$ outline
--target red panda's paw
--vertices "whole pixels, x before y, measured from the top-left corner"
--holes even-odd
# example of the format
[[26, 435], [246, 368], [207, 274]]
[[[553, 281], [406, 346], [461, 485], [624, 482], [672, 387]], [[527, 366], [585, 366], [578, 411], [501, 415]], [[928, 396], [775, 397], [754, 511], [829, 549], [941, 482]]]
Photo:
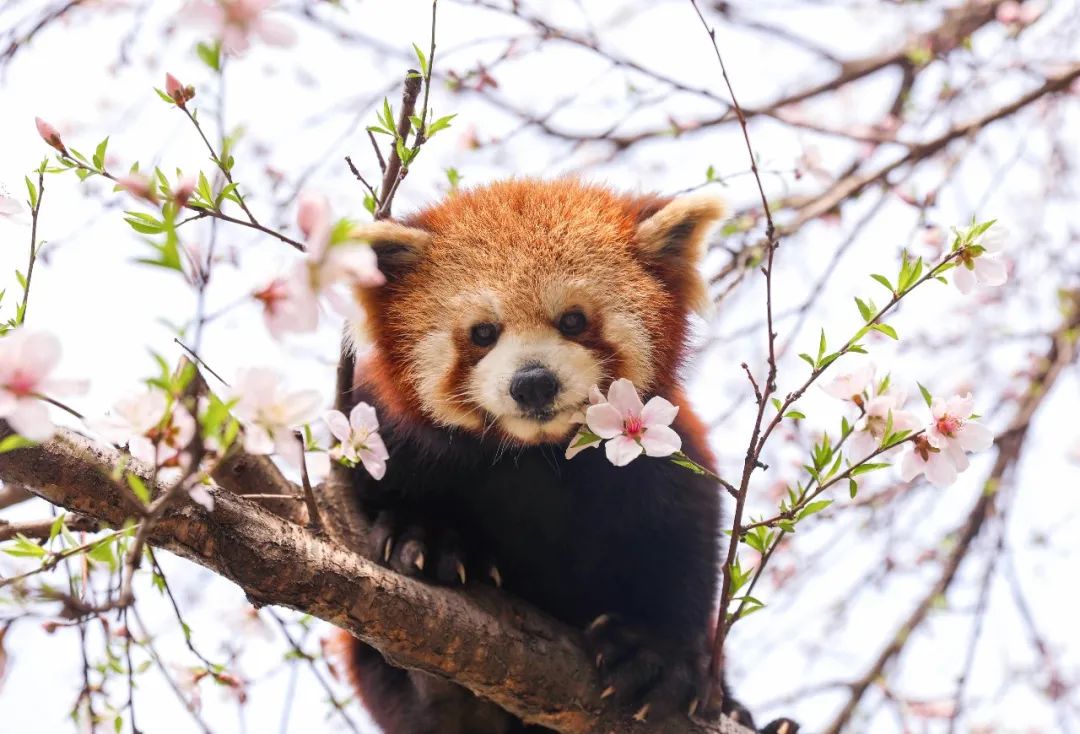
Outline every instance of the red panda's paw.
[[392, 512], [384, 511], [379, 514], [369, 534], [370, 557], [400, 574], [447, 586], [462, 586], [475, 580], [501, 586], [501, 577], [497, 567], [492, 563], [470, 558], [456, 532], [445, 529], [430, 529], [418, 524], [403, 522]]
[[687, 716], [696, 712], [706, 663], [701, 650], [659, 645], [645, 629], [624, 622], [612, 614], [604, 614], [593, 621], [586, 630], [586, 648], [598, 670], [603, 688], [601, 696], [626, 709], [628, 715], [638, 721], [655, 721], [675, 715]]

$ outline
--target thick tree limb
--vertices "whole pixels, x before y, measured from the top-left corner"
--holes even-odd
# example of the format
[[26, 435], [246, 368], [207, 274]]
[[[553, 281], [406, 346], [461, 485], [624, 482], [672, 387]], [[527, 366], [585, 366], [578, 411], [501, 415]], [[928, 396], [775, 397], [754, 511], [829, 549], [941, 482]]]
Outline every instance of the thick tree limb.
[[[594, 669], [582, 651], [579, 633], [494, 590], [479, 589], [467, 594], [421, 583], [382, 568], [312, 532], [230, 492], [214, 488], [215, 507], [211, 513], [190, 502], [170, 509], [150, 531], [148, 541], [197, 563], [237, 583], [256, 605], [280, 605], [309, 613], [349, 631], [381, 650], [398, 665], [422, 670], [453, 681], [525, 719], [566, 733], [643, 731], [625, 714], [615, 714], [602, 705]], [[32, 487], [34, 493], [53, 503], [113, 526], [122, 523], [128, 515], [119, 489], [106, 471], [120, 459], [120, 453], [64, 430], [56, 438], [41, 445], [0, 454], [0, 478]], [[712, 724], [681, 720], [648, 728], [659, 733], [746, 734], [747, 730], [728, 721]], [[251, 486], [246, 491], [258, 494], [264, 487]], [[0, 423], [0, 438], [11, 432]]]

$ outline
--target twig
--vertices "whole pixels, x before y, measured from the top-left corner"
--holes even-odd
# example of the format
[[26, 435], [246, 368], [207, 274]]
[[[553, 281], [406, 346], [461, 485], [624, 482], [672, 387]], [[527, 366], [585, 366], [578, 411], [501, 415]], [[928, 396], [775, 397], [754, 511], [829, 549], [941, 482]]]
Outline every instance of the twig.
[[31, 209], [31, 229], [29, 255], [27, 270], [23, 290], [23, 297], [17, 313], [17, 321], [20, 326], [25, 320], [32, 279], [38, 250], [37, 241], [37, 233], [40, 209], [42, 202], [44, 190], [43, 181], [45, 166], [38, 169], [37, 193]]

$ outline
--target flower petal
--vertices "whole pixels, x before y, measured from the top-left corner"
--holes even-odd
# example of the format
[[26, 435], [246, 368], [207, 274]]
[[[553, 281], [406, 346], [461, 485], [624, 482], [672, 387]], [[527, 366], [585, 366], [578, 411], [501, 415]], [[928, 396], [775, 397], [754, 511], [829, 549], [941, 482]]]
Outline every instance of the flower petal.
[[245, 451], [251, 454], [260, 455], [268, 455], [274, 453], [274, 442], [269, 432], [263, 427], [256, 425], [246, 425], [244, 431], [244, 440], [243, 444]]
[[666, 457], [680, 450], [682, 444], [681, 439], [677, 433], [669, 427], [660, 425], [654, 425], [646, 428], [641, 440], [641, 444], [647, 456], [660, 457]]
[[957, 476], [957, 469], [944, 453], [931, 454], [931, 455], [925, 466], [925, 473], [929, 481], [936, 486], [943, 488], [948, 486], [954, 483]]
[[19, 399], [14, 411], [6, 419], [15, 432], [33, 441], [44, 441], [52, 437], [56, 429], [49, 417], [47, 406], [37, 399]]
[[979, 282], [983, 285], [993, 287], [1003, 285], [1007, 280], [1007, 268], [1005, 262], [999, 258], [985, 254], [976, 259], [975, 264], [975, 274]]
[[380, 480], [384, 477], [386, 470], [386, 461], [363, 448], [359, 453], [359, 459], [364, 467], [374, 480]]
[[354, 407], [350, 413], [349, 423], [355, 431], [377, 432], [379, 428], [379, 424], [375, 408], [364, 402], [360, 402]]
[[605, 446], [606, 456], [611, 463], [616, 466], [625, 466], [644, 452], [642, 446], [632, 439], [626, 436], [620, 435], [608, 441]]
[[586, 411], [586, 423], [591, 431], [603, 439], [612, 439], [622, 434], [624, 429], [623, 416], [615, 407], [608, 403], [602, 403], [588, 407]]
[[331, 410], [325, 413], [323, 417], [324, 421], [333, 435], [339, 440], [343, 442], [349, 442], [351, 435], [350, 422], [341, 411]]
[[974, 452], [982, 451], [988, 449], [993, 445], [994, 435], [988, 428], [977, 422], [971, 421], [967, 421], [961, 427], [958, 432], [957, 441], [962, 448], [967, 451]]
[[976, 277], [973, 271], [969, 269], [965, 264], [961, 263], [953, 270], [954, 273], [953, 282], [961, 293], [967, 295], [973, 290], [976, 284]]
[[659, 426], [670, 426], [674, 420], [680, 408], [664, 398], [659, 396], [655, 396], [648, 401], [643, 408], [641, 414], [642, 421], [646, 427]]
[[635, 387], [631, 381], [623, 377], [614, 381], [608, 391], [608, 402], [619, 412], [622, 417], [640, 417], [643, 409], [643, 405]]

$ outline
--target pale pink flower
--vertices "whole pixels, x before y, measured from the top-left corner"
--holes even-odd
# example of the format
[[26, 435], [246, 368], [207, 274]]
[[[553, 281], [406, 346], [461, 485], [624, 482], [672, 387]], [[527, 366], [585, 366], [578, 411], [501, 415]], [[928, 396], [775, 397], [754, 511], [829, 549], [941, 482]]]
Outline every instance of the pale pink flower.
[[[568, 461], [585, 449], [599, 446], [603, 440], [587, 429], [584, 409], [573, 414], [570, 419], [571, 423], [582, 424], [566, 449], [565, 457]], [[597, 386], [593, 385], [588, 392], [588, 402], [590, 406], [605, 403], [606, 399]]]
[[330, 450], [330, 457], [339, 461], [343, 459], [353, 465], [359, 461], [374, 479], [379, 480], [385, 475], [388, 452], [382, 439], [378, 432], [379, 426], [375, 409], [362, 401], [352, 409], [348, 418], [341, 411], [331, 410], [325, 414], [324, 419], [331, 432], [341, 443]]
[[906, 401], [906, 393], [898, 390], [888, 390], [883, 393], [875, 395], [866, 402], [865, 414], [856, 424], [848, 442], [848, 454], [852, 463], [858, 463], [866, 459], [880, 447], [891, 415], [893, 433], [916, 430], [919, 426], [919, 420], [914, 413], [902, 409]]
[[870, 385], [875, 375], [875, 365], [871, 362], [865, 359], [859, 366], [847, 372], [840, 373], [827, 383], [822, 385], [822, 389], [828, 394], [836, 398], [861, 403], [863, 393]]
[[35, 122], [38, 133], [44, 141], [65, 156], [67, 156], [68, 152], [63, 142], [57, 129], [53, 126], [39, 117], [35, 117]]
[[670, 427], [678, 412], [678, 407], [661, 397], [655, 396], [644, 406], [632, 382], [623, 378], [614, 381], [608, 390], [607, 401], [589, 406], [586, 412], [586, 423], [591, 431], [602, 439], [607, 440], [605, 448], [607, 457], [615, 466], [624, 466], [644, 452], [647, 456], [666, 457], [681, 450], [681, 438]]
[[182, 16], [191, 21], [210, 27], [215, 37], [219, 39], [226, 54], [234, 56], [244, 53], [250, 46], [251, 37], [256, 36], [269, 45], [287, 47], [295, 43], [295, 33], [289, 25], [265, 15], [272, 0], [218, 0], [214, 2], [207, 0], [192, 0], [182, 9]]
[[1007, 268], [1001, 251], [1009, 235], [1004, 228], [994, 225], [982, 235], [976, 243], [987, 251], [975, 256], [969, 248], [962, 249], [957, 259], [953, 279], [955, 285], [963, 294], [968, 294], [978, 285], [993, 287], [1003, 285], [1007, 280]]
[[253, 296], [263, 304], [266, 323], [275, 338], [280, 339], [287, 332], [313, 332], [318, 324], [320, 299], [324, 299], [340, 315], [353, 321], [363, 317], [353, 298], [352, 290], [359, 287], [375, 287], [386, 282], [378, 268], [376, 256], [370, 246], [355, 240], [330, 243], [333, 224], [328, 203], [323, 197], [306, 194], [300, 197], [297, 219], [298, 225], [305, 237], [306, 251], [304, 259], [297, 263], [286, 275], [277, 277]]
[[311, 390], [286, 392], [281, 383], [281, 375], [272, 369], [252, 368], [242, 371], [233, 389], [233, 397], [238, 400], [233, 411], [244, 427], [244, 449], [250, 453], [263, 455], [275, 453], [295, 465], [299, 464], [301, 447], [293, 432], [299, 426], [309, 422], [315, 418], [322, 399], [319, 393]]
[[127, 445], [129, 452], [135, 459], [156, 467], [166, 467], [179, 466], [185, 462], [182, 454], [194, 437], [196, 429], [195, 420], [183, 405], [177, 404], [170, 405], [169, 397], [160, 390], [152, 389], [142, 394], [121, 400], [116, 403], [110, 416], [93, 427], [110, 442], [120, 445]]
[[262, 303], [264, 319], [271, 334], [275, 339], [282, 339], [287, 332], [309, 333], [315, 330], [318, 324], [319, 308], [317, 297], [310, 287], [305, 268], [298, 268], [273, 280], [263, 288], [253, 294], [254, 298]]
[[23, 206], [19, 201], [12, 197], [5, 194], [0, 194], [0, 217], [12, 217], [23, 212]]
[[145, 200], [156, 205], [158, 202], [157, 192], [153, 182], [148, 176], [137, 172], [133, 172], [117, 179], [116, 184], [119, 188], [138, 198]]
[[40, 396], [57, 397], [85, 392], [87, 384], [83, 381], [59, 380], [50, 376], [60, 360], [61, 348], [59, 340], [50, 333], [30, 331], [20, 328], [9, 332], [0, 339], [0, 418], [5, 419], [16, 433], [35, 441], [44, 441], [53, 435], [55, 428], [50, 419], [46, 404], [40, 400]]
[[213, 510], [214, 506], [214, 499], [207, 484], [201, 483], [197, 483], [190, 488], [189, 493], [190, 499], [201, 506], [209, 512]]
[[974, 402], [972, 397], [969, 393], [962, 396], [955, 396], [946, 401], [934, 399], [931, 406], [932, 420], [926, 431], [927, 440], [930, 445], [948, 455], [959, 471], [965, 470], [969, 463], [965, 452], [974, 452], [988, 449], [993, 443], [993, 433], [984, 426], [970, 418], [973, 412]]
[[924, 435], [919, 435], [911, 442], [911, 446], [902, 458], [900, 468], [901, 478], [905, 481], [911, 482], [920, 474], [925, 474], [928, 480], [937, 487], [944, 487], [949, 486], [956, 480], [958, 473], [957, 468], [948, 454], [932, 446]]
[[183, 208], [187, 203], [194, 192], [196, 185], [196, 179], [192, 176], [186, 176], [177, 183], [172, 192], [172, 197], [174, 202], [178, 208]]

